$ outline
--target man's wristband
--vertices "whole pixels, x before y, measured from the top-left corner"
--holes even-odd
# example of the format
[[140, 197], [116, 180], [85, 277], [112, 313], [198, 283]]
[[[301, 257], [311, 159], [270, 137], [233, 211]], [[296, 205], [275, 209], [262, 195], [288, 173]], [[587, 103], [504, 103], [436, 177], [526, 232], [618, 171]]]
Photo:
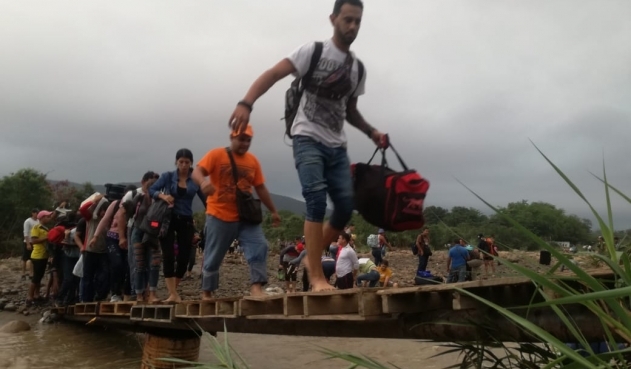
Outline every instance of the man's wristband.
[[242, 100], [238, 102], [237, 105], [241, 105], [245, 107], [250, 111], [248, 112], [252, 112], [253, 108], [252, 104], [249, 103], [243, 100]]

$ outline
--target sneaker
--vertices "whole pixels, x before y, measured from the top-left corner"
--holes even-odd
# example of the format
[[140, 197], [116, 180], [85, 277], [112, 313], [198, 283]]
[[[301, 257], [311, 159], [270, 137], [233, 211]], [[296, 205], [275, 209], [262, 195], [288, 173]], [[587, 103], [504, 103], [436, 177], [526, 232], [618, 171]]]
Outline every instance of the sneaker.
[[121, 302], [122, 300], [122, 298], [120, 296], [116, 295], [112, 295], [110, 301], [110, 302], [114, 303], [112, 302]]

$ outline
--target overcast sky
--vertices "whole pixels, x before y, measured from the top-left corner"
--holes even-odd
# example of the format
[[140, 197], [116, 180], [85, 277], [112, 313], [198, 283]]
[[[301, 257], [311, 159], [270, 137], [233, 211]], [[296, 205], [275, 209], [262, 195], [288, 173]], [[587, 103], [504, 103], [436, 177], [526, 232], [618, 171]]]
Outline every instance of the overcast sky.
[[[549, 202], [581, 216], [589, 216], [589, 210], [536, 151], [529, 138], [567, 173], [604, 215], [604, 189], [588, 172], [602, 173], [603, 153], [610, 181], [631, 196], [631, 103], [631, 1], [474, 1], [366, 0], [361, 32], [352, 47], [367, 69], [366, 94], [359, 99], [359, 108], [370, 123], [387, 133], [405, 161], [432, 182], [426, 204], [448, 207], [459, 205], [487, 208], [456, 181], [456, 177], [493, 204], [502, 205], [523, 199]], [[235, 105], [258, 75], [303, 43], [329, 38], [333, 32], [328, 20], [333, 0], [130, 1], [9, 1], [0, 1], [0, 174], [5, 175], [26, 166], [50, 173], [49, 178], [96, 183], [139, 180], [145, 170], [165, 171], [173, 168], [175, 151], [184, 146], [191, 149], [198, 160], [208, 149], [228, 144], [227, 121]], [[291, 79], [282, 80], [255, 104], [252, 120], [255, 136], [251, 151], [259, 157], [271, 192], [302, 198], [290, 148], [283, 143], [283, 95]], [[353, 162], [367, 160], [375, 146], [349, 125], [349, 154]], [[631, 228], [631, 205], [613, 195], [616, 228]]]

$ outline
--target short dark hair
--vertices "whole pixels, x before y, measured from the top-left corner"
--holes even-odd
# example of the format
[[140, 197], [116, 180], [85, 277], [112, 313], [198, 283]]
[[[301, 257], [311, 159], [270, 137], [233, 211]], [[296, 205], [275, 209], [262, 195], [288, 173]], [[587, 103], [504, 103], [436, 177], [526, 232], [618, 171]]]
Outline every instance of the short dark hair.
[[454, 244], [460, 244], [461, 239], [460, 238], [456, 238], [455, 240], [454, 238]]
[[387, 259], [382, 259], [381, 264], [383, 266], [388, 267], [389, 265], [389, 263]]
[[346, 4], [352, 5], [353, 6], [357, 6], [363, 9], [363, 2], [360, 0], [336, 0], [334, 6], [333, 10], [333, 14], [338, 15], [341, 11], [342, 6]]
[[146, 182], [150, 180], [151, 179], [155, 178], [155, 179], [159, 178], [159, 175], [156, 173], [152, 171], [147, 171], [143, 176], [141, 181], [144, 182]]
[[350, 243], [351, 239], [351, 235], [348, 234], [344, 232], [340, 234], [347, 242], [348, 243]]

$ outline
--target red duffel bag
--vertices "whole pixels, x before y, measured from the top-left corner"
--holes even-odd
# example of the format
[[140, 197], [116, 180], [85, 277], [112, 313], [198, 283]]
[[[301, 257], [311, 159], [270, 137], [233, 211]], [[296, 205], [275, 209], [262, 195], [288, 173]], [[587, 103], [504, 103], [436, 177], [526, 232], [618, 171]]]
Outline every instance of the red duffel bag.
[[[391, 231], [399, 231], [414, 230], [422, 228], [425, 221], [423, 215], [423, 205], [429, 186], [429, 182], [413, 169], [409, 169], [393, 146], [389, 145], [404, 170], [397, 172], [389, 167], [386, 158], [386, 149], [377, 148], [367, 163], [356, 163], [351, 165], [353, 179], [355, 208], [366, 221], [376, 227]], [[381, 165], [370, 165], [378, 151], [382, 156]]]

